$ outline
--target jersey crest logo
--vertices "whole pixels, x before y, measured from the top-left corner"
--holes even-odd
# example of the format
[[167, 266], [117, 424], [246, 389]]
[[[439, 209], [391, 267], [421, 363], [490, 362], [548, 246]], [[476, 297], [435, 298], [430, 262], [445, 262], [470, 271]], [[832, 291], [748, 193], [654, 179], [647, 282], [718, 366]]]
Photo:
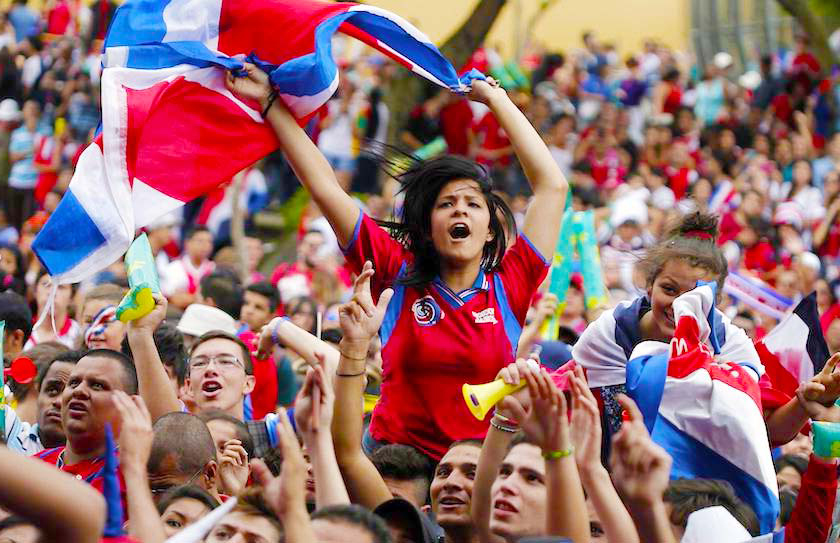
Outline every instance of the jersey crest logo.
[[435, 324], [439, 321], [444, 318], [444, 313], [439, 306], [431, 296], [426, 296], [415, 301], [412, 306], [412, 312], [417, 323], [421, 326], [431, 326]]
[[493, 324], [497, 324], [497, 321], [495, 317], [495, 309], [491, 307], [481, 311], [477, 312], [472, 312], [476, 324], [489, 323]]

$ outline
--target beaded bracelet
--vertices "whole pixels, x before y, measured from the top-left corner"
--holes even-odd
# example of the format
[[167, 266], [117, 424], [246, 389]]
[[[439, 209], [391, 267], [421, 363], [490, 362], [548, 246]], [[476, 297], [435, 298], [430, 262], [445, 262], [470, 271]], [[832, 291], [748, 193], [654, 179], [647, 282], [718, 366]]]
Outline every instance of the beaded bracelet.
[[511, 433], [515, 433], [518, 431], [518, 427], [514, 427], [501, 424], [492, 419], [491, 418], [490, 424], [492, 427], [503, 432]]
[[515, 420], [505, 416], [501, 414], [496, 410], [494, 410], [493, 418], [499, 419], [499, 422], [511, 427], [518, 427], [519, 423]]

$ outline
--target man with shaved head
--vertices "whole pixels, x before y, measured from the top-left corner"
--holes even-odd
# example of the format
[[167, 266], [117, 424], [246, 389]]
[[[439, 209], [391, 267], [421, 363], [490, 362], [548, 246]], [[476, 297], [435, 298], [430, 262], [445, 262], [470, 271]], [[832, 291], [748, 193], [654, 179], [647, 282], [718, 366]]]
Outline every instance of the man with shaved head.
[[149, 482], [153, 495], [157, 499], [166, 491], [173, 487], [188, 484], [195, 484], [203, 489], [219, 500], [217, 488], [218, 464], [215, 445], [211, 434], [205, 423], [195, 415], [181, 412], [173, 412], [159, 418], [153, 426], [154, 436], [151, 453], [148, 464]]

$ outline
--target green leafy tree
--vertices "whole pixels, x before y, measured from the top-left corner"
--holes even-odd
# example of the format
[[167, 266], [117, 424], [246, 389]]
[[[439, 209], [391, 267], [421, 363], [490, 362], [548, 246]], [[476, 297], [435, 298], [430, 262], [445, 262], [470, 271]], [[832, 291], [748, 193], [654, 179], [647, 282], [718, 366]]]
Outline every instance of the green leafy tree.
[[794, 18], [804, 33], [809, 36], [814, 53], [825, 71], [840, 61], [830, 48], [828, 41], [830, 34], [829, 28], [826, 24], [826, 19], [830, 19], [834, 15], [840, 16], [840, 2], [836, 0], [777, 0], [778, 4]]
[[[441, 52], [457, 69], [466, 64], [471, 55], [483, 42], [505, 4], [508, 0], [478, 0], [474, 9], [470, 15], [464, 22], [440, 47]], [[403, 130], [411, 109], [422, 100], [425, 80], [405, 70], [399, 70], [391, 80], [386, 91], [385, 100], [390, 110], [389, 141], [395, 144], [398, 140], [398, 134]]]

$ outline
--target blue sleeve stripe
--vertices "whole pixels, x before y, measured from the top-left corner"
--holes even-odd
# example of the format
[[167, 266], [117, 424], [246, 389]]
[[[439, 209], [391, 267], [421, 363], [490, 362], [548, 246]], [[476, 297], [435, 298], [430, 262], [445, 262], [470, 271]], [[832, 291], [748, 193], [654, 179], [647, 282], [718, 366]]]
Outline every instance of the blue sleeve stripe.
[[501, 277], [497, 274], [493, 274], [495, 297], [498, 304], [506, 334], [510, 342], [513, 356], [515, 358], [522, 329], [520, 324], [513, 313], [510, 307]]
[[528, 237], [524, 233], [519, 235], [527, 244], [535, 254], [539, 257], [543, 264], [547, 267], [549, 266], [549, 262], [543, 254], [536, 248]]
[[[405, 294], [405, 286], [397, 283], [393, 285], [394, 290], [394, 294], [387, 308], [379, 334], [381, 342], [381, 348], [384, 348], [391, 336], [400, 316]], [[405, 269], [406, 265], [404, 262], [397, 276], [400, 277]]]
[[346, 247], [342, 247], [339, 242], [339, 246], [342, 251], [342, 253], [346, 255], [354, 246], [356, 242], [359, 235], [361, 225], [363, 218], [363, 213], [361, 209], [359, 209], [358, 217], [355, 225], [353, 234]]

